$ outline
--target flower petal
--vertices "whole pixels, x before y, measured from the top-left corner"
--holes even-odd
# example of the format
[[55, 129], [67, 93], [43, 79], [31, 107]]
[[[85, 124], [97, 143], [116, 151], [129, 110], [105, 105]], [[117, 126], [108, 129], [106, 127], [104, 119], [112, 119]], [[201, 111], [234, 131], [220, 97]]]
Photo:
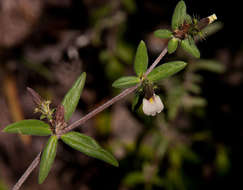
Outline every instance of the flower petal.
[[157, 109], [156, 112], [159, 113], [163, 110], [164, 106], [159, 96], [158, 95], [154, 95], [154, 101]]
[[145, 98], [143, 100], [143, 111], [146, 115], [150, 115], [154, 116], [156, 113], [157, 108], [154, 101], [153, 103], [152, 101], [152, 103], [148, 100]]

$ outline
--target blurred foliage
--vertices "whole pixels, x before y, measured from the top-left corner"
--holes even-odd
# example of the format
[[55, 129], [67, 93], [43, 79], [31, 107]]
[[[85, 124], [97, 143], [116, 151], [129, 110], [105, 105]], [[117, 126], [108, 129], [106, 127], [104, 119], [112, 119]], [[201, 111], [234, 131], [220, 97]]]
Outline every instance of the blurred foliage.
[[7, 190], [8, 189], [5, 183], [1, 180], [0, 181], [0, 190]]
[[[93, 121], [80, 128], [85, 132], [97, 137], [98, 141], [111, 149], [120, 163], [120, 167], [114, 171], [104, 164], [97, 163], [72, 152], [72, 158], [68, 157], [66, 152], [71, 150], [65, 147], [59, 151], [64, 155], [56, 157], [60, 162], [56, 165], [57, 169], [49, 182], [55, 187], [81, 189], [83, 184], [87, 185], [86, 189], [94, 189], [101, 188], [101, 184], [108, 189], [137, 189], [141, 190], [164, 189], [168, 190], [179, 189], [202, 189], [201, 184], [213, 175], [220, 177], [226, 176], [231, 168], [230, 149], [224, 144], [218, 144], [217, 140], [213, 139], [211, 129], [198, 126], [196, 122], [204, 120], [207, 105], [207, 101], [203, 96], [202, 87], [204, 80], [205, 73], [216, 76], [227, 70], [222, 63], [213, 59], [194, 59], [183, 52], [178, 51], [175, 57], [188, 62], [187, 69], [175, 77], [161, 81], [157, 89], [165, 106], [165, 110], [155, 118], [144, 116], [140, 108], [135, 112], [131, 112], [132, 98], [128, 98], [96, 116]], [[84, 91], [78, 106], [78, 114], [74, 116], [75, 120], [99, 102], [103, 102], [119, 91], [110, 87], [111, 83], [121, 76], [133, 74], [132, 67], [137, 44], [143, 37], [148, 45], [148, 53], [151, 61], [155, 57], [154, 53], [164, 47], [165, 41], [151, 37], [154, 29], [160, 24], [166, 27], [169, 22], [163, 18], [155, 20], [151, 19], [163, 15], [164, 8], [153, 7], [145, 9], [142, 16], [140, 12], [145, 6], [151, 7], [150, 3], [142, 5], [139, 1], [131, 0], [114, 1], [110, 0], [100, 1], [85, 1], [80, 4], [75, 1], [72, 6], [59, 1], [51, 0], [36, 7], [42, 10], [43, 15], [35, 25], [31, 33], [20, 38], [26, 39], [19, 44], [19, 38], [15, 40], [17, 44], [7, 48], [1, 43], [0, 62], [0, 80], [8, 71], [16, 75], [21, 89], [20, 94], [20, 99], [26, 102], [25, 89], [27, 85], [35, 86], [53, 98], [55, 103], [63, 97], [64, 93], [81, 71], [87, 71], [87, 86]], [[212, 24], [203, 31], [205, 37], [214, 34], [223, 27], [223, 23], [217, 22]], [[20, 173], [25, 169], [16, 166], [16, 160], [2, 161], [2, 156], [0, 161], [8, 166], [13, 165], [9, 170]], [[25, 116], [29, 118], [33, 116], [29, 103], [24, 102]], [[2, 150], [14, 151], [12, 142], [16, 144], [14, 137], [8, 141], [11, 147]], [[0, 178], [0, 190], [7, 189], [5, 183]], [[147, 16], [148, 10], [157, 16], [148, 16], [148, 20], [143, 21]], [[44, 144], [38, 138], [34, 148], [39, 150], [37, 144]], [[74, 48], [73, 54], [68, 54], [70, 47]], [[176, 59], [169, 56], [165, 60], [173, 61]], [[15, 154], [9, 153], [8, 157], [16, 157], [16, 151]], [[20, 28], [25, 24], [15, 24]], [[27, 161], [19, 156], [17, 161], [23, 160]], [[147, 25], [141, 29], [141, 23]], [[28, 15], [23, 19], [28, 22]], [[7, 142], [6, 137], [1, 144]], [[80, 56], [70, 56], [75, 54], [76, 53]], [[16, 181], [17, 175], [12, 179]], [[5, 29], [5, 24], [0, 27]], [[107, 178], [111, 179], [107, 184]], [[34, 180], [30, 183], [36, 184]], [[44, 9], [45, 5], [49, 9]], [[152, 25], [156, 21], [156, 26]], [[43, 183], [43, 188], [47, 187]]]
[[2, 178], [1, 180], [1, 174], [0, 177], [0, 190], [7, 190], [8, 188], [6, 184], [3, 180]]
[[[225, 69], [223, 65], [213, 60], [190, 60], [185, 72], [171, 78], [162, 81], [160, 88], [164, 92], [162, 100], [164, 101], [166, 110], [163, 114], [157, 116], [149, 130], [151, 132], [146, 132], [145, 138], [150, 138], [150, 141], [140, 141], [139, 146], [139, 154], [137, 159], [141, 160], [141, 166], [146, 163], [157, 170], [153, 175], [146, 172], [145, 173], [143, 168], [141, 171], [135, 170], [127, 174], [124, 179], [124, 186], [133, 187], [139, 184], [144, 184], [144, 188], [145, 190], [160, 186], [166, 189], [191, 189], [186, 179], [188, 178], [185, 163], [190, 165], [186, 167], [200, 167], [203, 163], [196, 151], [192, 149], [193, 144], [199, 141], [206, 143], [211, 139], [210, 134], [205, 131], [198, 131], [193, 133], [194, 138], [190, 137], [191, 135], [184, 132], [183, 131], [193, 130], [194, 126], [192, 125], [194, 116], [199, 117], [203, 117], [204, 110], [207, 103], [206, 99], [200, 96], [201, 92], [200, 82], [202, 83], [203, 78], [199, 71], [209, 71], [215, 73], [223, 73]], [[215, 166], [218, 172], [222, 174], [228, 170], [230, 161], [229, 160], [227, 151], [222, 146], [214, 149], [218, 152], [215, 158]], [[186, 121], [184, 128], [186, 129], [180, 129], [179, 126]], [[186, 118], [180, 118], [183, 112], [186, 112]], [[149, 180], [144, 176], [146, 175], [150, 176]], [[135, 113], [139, 115], [143, 113]]]
[[[158, 85], [158, 89], [163, 95], [162, 100], [164, 101], [166, 110], [153, 121], [153, 125], [146, 129], [144, 133], [136, 143], [138, 150], [134, 149], [132, 154], [135, 154], [135, 159], [139, 161], [134, 170], [130, 169], [123, 179], [123, 185], [132, 189], [143, 189], [148, 190], [161, 187], [164, 189], [179, 189], [184, 190], [196, 185], [190, 179], [185, 166], [189, 164], [187, 167], [201, 167], [203, 162], [197, 152], [192, 149], [194, 143], [201, 141], [206, 144], [211, 138], [211, 134], [206, 131], [198, 131], [192, 134], [184, 131], [189, 131], [194, 128], [192, 118], [196, 116], [200, 118], [204, 116], [204, 110], [207, 103], [206, 99], [200, 96], [201, 92], [200, 84], [203, 82], [202, 71], [211, 72], [219, 75], [225, 71], [225, 66], [215, 60], [197, 59], [191, 59], [191, 57], [184, 57], [189, 63], [185, 72], [182, 72], [179, 76], [175, 76], [168, 79], [164, 80]], [[230, 163], [227, 152], [222, 147], [219, 151], [217, 147], [214, 148], [218, 152], [215, 158], [215, 166], [219, 173], [227, 172]], [[212, 27], [206, 28], [203, 32], [204, 36], [213, 34], [223, 27], [221, 23], [215, 23]], [[135, 114], [143, 124], [144, 122], [143, 113], [138, 110]], [[184, 129], [180, 129], [178, 125], [185, 122]], [[116, 144], [120, 139], [113, 139], [112, 145]], [[185, 111], [187, 115], [184, 119], [180, 117]], [[135, 102], [138, 102], [138, 96], [136, 96]], [[114, 153], [117, 146], [114, 146]]]
[[95, 120], [95, 124], [97, 128], [98, 133], [102, 135], [103, 136], [105, 136], [109, 134], [111, 130], [111, 114], [107, 111], [103, 111], [103, 112], [99, 114]]

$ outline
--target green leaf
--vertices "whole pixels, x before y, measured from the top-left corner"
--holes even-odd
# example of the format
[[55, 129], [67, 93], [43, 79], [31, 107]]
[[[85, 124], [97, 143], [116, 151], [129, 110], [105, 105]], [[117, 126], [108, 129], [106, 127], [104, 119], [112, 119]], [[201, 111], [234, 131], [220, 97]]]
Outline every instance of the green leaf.
[[148, 64], [148, 57], [146, 45], [144, 42], [145, 41], [141, 41], [137, 49], [135, 59], [134, 68], [135, 72], [137, 75], [137, 76], [141, 77], [144, 72], [146, 71]]
[[227, 174], [229, 169], [230, 169], [231, 165], [231, 161], [229, 157], [229, 154], [227, 148], [221, 145], [220, 144], [217, 148], [216, 159], [215, 157], [214, 163], [218, 173], [219, 173], [219, 175], [223, 176]]
[[49, 69], [45, 66], [43, 65], [45, 64], [36, 64], [30, 61], [31, 60], [24, 59], [19, 63], [23, 64], [30, 72], [34, 71], [32, 72], [36, 73], [51, 82], [54, 80], [54, 76], [50, 70], [51, 69]]
[[49, 172], [51, 168], [56, 155], [58, 139], [57, 136], [51, 136], [48, 141], [45, 147], [41, 156], [40, 166], [39, 170], [38, 183], [41, 184], [43, 183], [45, 179], [48, 175]]
[[136, 2], [133, 0], [122, 0], [121, 2], [126, 10], [130, 13], [134, 13], [136, 10]]
[[178, 47], [179, 39], [177, 38], [172, 38], [168, 43], [168, 53], [170, 53], [170, 54], [176, 51], [177, 47]]
[[221, 73], [225, 72], [225, 67], [224, 65], [217, 61], [210, 60], [206, 60], [200, 59], [200, 60], [196, 62], [195, 66], [197, 70], [205, 70], [217, 73]]
[[164, 29], [158, 29], [160, 30], [156, 30], [154, 33], [154, 34], [156, 37], [165, 39], [170, 38], [173, 36], [172, 32], [168, 30]]
[[113, 56], [110, 58], [111, 59], [107, 61], [105, 65], [105, 73], [107, 77], [111, 80], [113, 80], [117, 79], [118, 76], [121, 76], [121, 73], [124, 73], [124, 66], [118, 58], [114, 56]]
[[143, 184], [146, 180], [143, 173], [139, 171], [134, 171], [132, 172], [127, 174], [127, 177], [126, 175], [123, 181], [124, 184], [129, 187], [134, 187], [134, 186], [139, 184]]
[[122, 61], [127, 64], [131, 64], [133, 60], [134, 55], [134, 51], [133, 47], [129, 44], [124, 42], [125, 41], [121, 41], [120, 43], [119, 41], [116, 47], [116, 54], [121, 60]]
[[140, 94], [136, 93], [133, 100], [132, 105], [132, 111], [135, 111], [141, 104], [140, 100], [139, 102], [140, 96]]
[[113, 82], [112, 86], [116, 88], [127, 88], [135, 85], [139, 83], [140, 81], [141, 80], [137, 77], [133, 76], [124, 76], [126, 77], [122, 77]]
[[200, 85], [199, 85], [196, 83], [190, 83], [192, 84], [188, 85], [187, 89], [188, 91], [198, 95], [201, 93], [201, 89]]
[[62, 102], [63, 107], [64, 105], [65, 113], [65, 121], [68, 121], [75, 110], [79, 101], [81, 95], [85, 82], [86, 77], [86, 73], [85, 72], [80, 75], [80, 76], [76, 81], [71, 88], [67, 93], [64, 98]]
[[172, 30], [175, 30], [179, 28], [179, 26], [183, 24], [187, 14], [186, 11], [186, 6], [184, 1], [179, 1], [174, 10], [174, 14], [173, 12], [171, 27], [172, 25]]
[[166, 78], [178, 72], [184, 68], [184, 67], [188, 64], [182, 61], [173, 61], [175, 62], [171, 62], [165, 63], [157, 67], [152, 71], [149, 73], [147, 77], [150, 81], [155, 82], [162, 79]]
[[49, 125], [44, 122], [39, 120], [32, 119], [30, 120], [23, 120], [9, 125], [3, 129], [3, 132], [12, 133], [17, 133], [26, 135], [30, 135], [45, 136], [51, 135], [52, 132]]
[[116, 159], [107, 151], [101, 148], [96, 141], [92, 138], [83, 134], [76, 132], [70, 132], [61, 136], [62, 141], [73, 148], [87, 155], [104, 161], [112, 165], [117, 167], [119, 165]]
[[184, 39], [186, 40], [182, 40], [181, 45], [182, 48], [193, 56], [197, 58], [200, 58], [200, 52], [195, 44], [194, 40], [192, 39], [193, 40]]
[[9, 188], [5, 182], [5, 180], [4, 182], [2, 178], [0, 178], [0, 190], [8, 190]]
[[191, 109], [193, 107], [203, 107], [207, 105], [207, 101], [205, 99], [200, 97], [195, 97], [191, 96], [189, 97], [190, 101], [191, 102], [187, 102], [187, 103], [183, 105], [189, 109]]
[[192, 24], [192, 19], [190, 15], [188, 14], [186, 14], [185, 19], [187, 24]]
[[183, 96], [185, 95], [185, 91], [182, 85], [176, 85], [178, 86], [173, 85], [175, 86], [168, 91], [167, 100], [168, 115], [168, 119], [171, 121], [172, 120], [176, 117], [180, 107], [183, 104], [181, 104]]

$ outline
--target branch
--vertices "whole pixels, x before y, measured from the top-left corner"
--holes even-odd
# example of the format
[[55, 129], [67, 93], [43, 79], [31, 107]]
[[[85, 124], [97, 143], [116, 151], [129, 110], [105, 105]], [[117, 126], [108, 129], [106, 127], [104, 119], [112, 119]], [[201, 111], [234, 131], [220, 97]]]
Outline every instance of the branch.
[[[135, 86], [132, 87], [125, 90], [102, 105], [92, 111], [79, 120], [78, 120], [70, 125], [66, 128], [64, 129], [58, 134], [59, 136], [64, 134], [83, 124], [91, 118], [93, 117], [102, 111], [110, 106], [124, 97], [136, 90], [140, 85], [140, 83]], [[152, 64], [146, 72], [145, 75], [145, 77], [153, 70], [160, 61], [166, 54], [167, 52], [167, 48], [165, 48], [160, 54], [157, 58]]]
[[157, 58], [149, 68], [146, 72], [145, 75], [145, 77], [153, 70], [160, 61], [166, 54], [168, 51], [167, 47], [164, 49], [163, 50]]
[[[92, 111], [79, 120], [78, 120], [70, 125], [66, 128], [62, 130], [59, 134], [56, 134], [59, 136], [64, 134], [83, 124], [90, 119], [102, 111], [121, 99], [134, 91], [139, 87], [140, 83], [137, 85], [127, 89], [121, 92], [121, 93], [114, 97], [110, 100], [105, 103]], [[40, 160], [41, 152], [40, 152], [30, 165], [25, 172], [14, 186], [12, 189], [13, 190], [19, 190], [19, 189], [31, 173], [37, 166], [39, 164]], [[166, 54], [167, 53], [167, 49], [166, 47], [152, 64], [146, 72], [145, 75], [146, 76], [148, 75]]]
[[13, 190], [18, 190], [22, 185], [34, 169], [36, 168], [40, 161], [41, 152], [39, 152], [39, 153], [36, 157], [32, 162], [25, 172], [14, 186], [12, 189]]
[[137, 89], [140, 84], [141, 83], [137, 84], [137, 85], [127, 89], [122, 92], [105, 103], [92, 111], [83, 117], [79, 120], [78, 120], [70, 125], [66, 128], [61, 131], [58, 135], [61, 135], [66, 133], [83, 124], [88, 120], [96, 115], [113, 104], [121, 99], [132, 92]]

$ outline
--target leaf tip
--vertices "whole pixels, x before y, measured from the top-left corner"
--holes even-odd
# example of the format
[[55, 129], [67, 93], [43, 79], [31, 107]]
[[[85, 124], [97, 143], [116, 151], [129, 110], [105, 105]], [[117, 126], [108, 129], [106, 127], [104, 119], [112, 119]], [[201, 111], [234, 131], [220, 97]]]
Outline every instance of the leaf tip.
[[186, 5], [184, 0], [180, 0], [178, 3], [182, 4], [183, 6], [187, 6]]
[[199, 59], [200, 57], [200, 51], [198, 50], [192, 55], [196, 58]]
[[38, 179], [38, 184], [42, 184], [45, 180], [47, 176], [40, 175], [40, 174], [39, 172]]
[[3, 129], [2, 128], [1, 132], [7, 132], [7, 127]]
[[185, 67], [188, 63], [183, 61], [182, 60], [182, 65]]
[[119, 167], [119, 163], [116, 159], [112, 165], [116, 167]]
[[173, 39], [169, 40], [168, 45], [168, 53], [171, 54], [175, 52], [178, 47], [179, 41], [179, 39], [175, 38], [171, 38]]
[[160, 32], [157, 30], [153, 32], [154, 36], [158, 37], [160, 35], [158, 33]]
[[146, 45], [145, 44], [145, 43], [142, 39], [140, 42], [140, 44]]
[[112, 87], [116, 88], [116, 82], [115, 80], [112, 84]]
[[179, 64], [178, 65], [181, 69], [180, 70], [184, 69], [187, 65], [188, 63], [183, 61], [179, 61]]
[[43, 180], [40, 176], [38, 179], [38, 184], [42, 184], [44, 182], [44, 178]]
[[85, 78], [86, 78], [86, 74], [87, 76], [86, 72], [83, 72], [81, 76]]
[[2, 132], [9, 133], [11, 133], [11, 128], [13, 127], [9, 126], [6, 126], [3, 130], [2, 128]]

